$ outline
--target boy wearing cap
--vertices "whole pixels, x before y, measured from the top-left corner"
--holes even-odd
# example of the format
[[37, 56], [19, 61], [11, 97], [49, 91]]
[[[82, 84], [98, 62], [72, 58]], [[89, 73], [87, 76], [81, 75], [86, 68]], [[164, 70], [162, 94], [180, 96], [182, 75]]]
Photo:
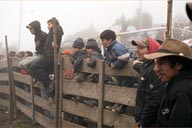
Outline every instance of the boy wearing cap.
[[136, 54], [136, 58], [138, 59], [133, 62], [133, 68], [140, 74], [141, 82], [138, 87], [136, 97], [135, 117], [136, 122], [138, 128], [141, 127], [154, 127], [156, 124], [158, 111], [161, 100], [165, 92], [163, 85], [163, 84], [157, 76], [153, 70], [154, 65], [154, 61], [152, 60], [145, 60], [144, 55], [155, 52], [155, 51], [159, 49], [160, 47], [159, 43], [151, 37], [147, 37], [139, 40], [133, 40], [131, 44], [137, 47]]
[[[98, 60], [104, 59], [103, 58], [102, 54], [101, 56], [101, 51], [99, 47], [98, 48], [98, 44], [95, 39], [88, 39], [86, 45], [86, 50], [88, 54], [87, 58], [86, 56], [87, 66], [93, 68], [96, 66], [97, 59]], [[98, 75], [93, 74], [92, 77], [92, 78], [91, 82], [95, 82], [94, 83], [98, 82]]]
[[154, 59], [155, 61], [154, 71], [159, 78], [164, 84], [166, 89], [166, 95], [164, 96], [162, 101], [160, 107], [157, 119], [157, 126], [160, 127], [192, 127], [192, 73], [192, 61], [191, 56], [192, 56], [190, 47], [186, 45], [186, 44], [178, 40], [172, 39], [169, 39], [165, 40], [160, 49], [154, 53], [153, 53], [143, 56], [147, 59]]
[[81, 82], [84, 76], [80, 73], [80, 70], [82, 65], [83, 59], [85, 59], [87, 56], [87, 52], [84, 48], [85, 44], [82, 38], [78, 37], [80, 38], [78, 38], [74, 41], [72, 46], [74, 50], [74, 53], [71, 55], [70, 60], [71, 64], [72, 62], [74, 73], [77, 73], [77, 75], [74, 79], [76, 80], [74, 81]]

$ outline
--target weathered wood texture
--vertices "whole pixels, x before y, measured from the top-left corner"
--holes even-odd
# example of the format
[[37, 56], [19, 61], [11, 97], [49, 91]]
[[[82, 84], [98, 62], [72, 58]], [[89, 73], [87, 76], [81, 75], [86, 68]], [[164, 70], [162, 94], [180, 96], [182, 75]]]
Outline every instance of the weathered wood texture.
[[9, 100], [1, 99], [0, 97], [0, 105], [7, 106], [9, 106]]
[[[138, 77], [139, 75], [132, 67], [133, 63], [131, 60], [124, 68], [120, 69], [110, 69], [108, 65], [105, 64], [105, 70], [104, 72], [106, 75], [125, 76]], [[93, 68], [87, 67], [87, 62], [85, 61], [83, 61], [83, 65], [82, 66], [81, 71], [85, 72], [89, 72], [97, 74], [99, 73], [100, 66], [99, 68], [98, 61], [97, 63], [95, 67], [96, 68]], [[68, 69], [72, 68], [72, 64], [70, 62], [68, 57], [65, 57], [63, 61], [63, 67], [64, 69]]]
[[[135, 106], [136, 89], [134, 88], [121, 87], [112, 85], [105, 85], [104, 88], [104, 101], [114, 102], [117, 103], [124, 104], [130, 106]], [[96, 83], [92, 83], [84, 82], [80, 83], [80, 84], [70, 80], [64, 80], [63, 87], [63, 91], [66, 95], [67, 94], [77, 95], [90, 98], [97, 99], [99, 98], [99, 87]]]
[[[32, 92], [27, 92], [24, 90], [15, 86], [15, 94], [19, 97], [33, 104], [33, 97], [34, 99], [34, 105], [40, 106], [44, 109], [52, 112], [53, 114], [57, 108], [61, 107], [59, 118], [61, 117], [61, 111], [63, 111], [86, 118], [98, 124], [100, 128], [104, 125], [112, 126], [120, 128], [130, 128], [135, 127], [135, 122], [134, 117], [129, 115], [119, 114], [103, 109], [103, 101], [113, 102], [114, 103], [123, 104], [127, 106], [134, 107], [135, 105], [136, 89], [134, 88], [122, 87], [111, 85], [104, 84], [103, 79], [104, 74], [108, 74], [113, 75], [138, 77], [139, 76], [132, 68], [132, 61], [124, 68], [120, 70], [114, 70], [110, 69], [107, 65], [99, 66], [99, 60], [97, 63], [96, 67], [92, 69], [86, 66], [86, 62], [84, 60], [82, 71], [85, 72], [89, 72], [97, 74], [100, 76], [99, 83], [92, 83], [86, 82], [78, 83], [73, 80], [67, 79], [62, 79], [62, 73], [60, 73], [60, 87], [61, 91], [59, 93], [61, 103], [56, 105], [59, 105], [59, 107], [54, 104], [52, 104], [47, 100], [40, 97], [32, 94]], [[55, 121], [48, 118], [42, 114], [35, 111], [35, 107], [29, 107], [23, 104], [16, 100], [16, 105], [19, 110], [42, 125], [47, 128], [53, 128], [58, 125], [54, 124]], [[68, 94], [81, 96], [89, 98], [96, 99], [99, 101], [99, 105], [92, 107], [82, 103], [64, 99], [62, 94]], [[14, 72], [13, 74], [14, 80], [30, 85], [32, 90], [32, 80], [31, 76], [27, 75], [23, 75], [19, 73]], [[62, 125], [57, 126], [64, 128], [84, 128], [83, 126], [77, 125], [64, 120], [59, 121]], [[62, 62], [62, 66], [61, 66], [63, 70], [70, 69], [73, 67], [69, 61], [69, 58], [65, 58]], [[8, 87], [4, 86], [0, 86], [0, 92], [7, 94], [8, 92]], [[8, 76], [6, 73], [2, 73], [0, 76], [2, 76], [2, 80], [8, 80]], [[13, 66], [18, 66], [20, 61], [20, 60], [13, 61]], [[0, 104], [8, 104], [8, 101], [0, 99]]]
[[[67, 112], [71, 113], [75, 115], [81, 116], [89, 119], [95, 122], [97, 122], [98, 115], [98, 111], [99, 111], [98, 107], [91, 107], [79, 102], [76, 103], [76, 102], [70, 100], [64, 99], [63, 100], [63, 110], [65, 110]], [[103, 121], [104, 124], [110, 126], [116, 125], [120, 126], [121, 122], [123, 125], [123, 123], [127, 124], [131, 126], [134, 126], [135, 122], [133, 117], [127, 115], [117, 114], [107, 110], [104, 110]]]
[[0, 73], [0, 81], [8, 81], [8, 73]]
[[8, 86], [4, 85], [6, 86], [0, 85], [0, 93], [9, 94], [9, 86]]

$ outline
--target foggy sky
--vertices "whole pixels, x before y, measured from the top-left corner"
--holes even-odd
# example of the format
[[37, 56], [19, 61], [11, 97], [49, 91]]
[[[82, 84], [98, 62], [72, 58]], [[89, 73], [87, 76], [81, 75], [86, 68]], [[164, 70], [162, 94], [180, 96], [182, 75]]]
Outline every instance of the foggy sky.
[[[16, 44], [20, 50], [30, 50], [34, 51], [34, 37], [25, 26], [34, 20], [38, 20], [41, 22], [42, 30], [48, 33], [47, 24], [47, 20], [55, 16], [59, 21], [65, 33], [63, 40], [64, 41], [66, 36], [74, 33], [80, 30], [87, 28], [92, 24], [94, 25], [99, 32], [110, 27], [115, 21], [119, 17], [124, 14], [126, 18], [131, 18], [136, 13], [136, 9], [140, 7], [140, 0], [114, 1], [116, 0], [110, 1], [65, 1], [51, 1], [53, 0], [45, 1], [31, 1], [25, 0], [21, 1], [17, 0], [13, 1], [0, 0], [0, 15], [1, 19], [0, 26], [1, 30], [0, 31], [0, 42], [4, 42], [4, 36], [7, 35], [8, 37], [9, 44]], [[146, 11], [152, 15], [154, 24], [166, 24], [167, 12], [167, 0], [142, 0], [142, 10]], [[187, 0], [174, 0], [174, 14], [179, 13], [185, 15], [185, 4]], [[19, 36], [20, 38], [20, 43], [18, 46]]]

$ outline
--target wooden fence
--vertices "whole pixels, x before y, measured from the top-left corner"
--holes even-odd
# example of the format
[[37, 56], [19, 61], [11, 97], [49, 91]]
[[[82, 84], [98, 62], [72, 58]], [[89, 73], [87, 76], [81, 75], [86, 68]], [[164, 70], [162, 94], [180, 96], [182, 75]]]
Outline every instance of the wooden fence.
[[[0, 98], [0, 104], [10, 106], [10, 118], [16, 118], [17, 114], [14, 110], [15, 109], [19, 110], [29, 117], [35, 122], [37, 122], [43, 126], [47, 128], [84, 128], [85, 126], [77, 124], [64, 120], [64, 117], [66, 112], [80, 117], [96, 124], [96, 127], [101, 128], [114, 126], [116, 128], [131, 128], [135, 127], [135, 123], [133, 114], [129, 113], [123, 114], [118, 114], [111, 111], [106, 110], [104, 107], [105, 102], [109, 102], [121, 104], [128, 106], [131, 108], [135, 108], [135, 103], [136, 89], [127, 87], [121, 87], [104, 83], [104, 78], [105, 74], [117, 76], [125, 76], [138, 77], [138, 75], [132, 68], [132, 61], [124, 68], [120, 70], [113, 70], [109, 68], [105, 65], [104, 61], [98, 61], [96, 67], [93, 69], [86, 66], [86, 62], [83, 62], [82, 70], [81, 71], [90, 73], [99, 74], [99, 83], [84, 82], [80, 83], [76, 82], [72, 79], [63, 79], [63, 71], [70, 70], [72, 66], [69, 61], [69, 58], [65, 57], [66, 58], [61, 58], [61, 64], [59, 64], [59, 84], [57, 85], [55, 90], [56, 94], [56, 99], [54, 104], [53, 104], [37, 95], [34, 94], [33, 89], [36, 85], [33, 85], [33, 81], [30, 75], [23, 75], [14, 71], [12, 75], [14, 81], [14, 85], [11, 85], [10, 78], [8, 72], [0, 73], [0, 81], [9, 81], [9, 85], [0, 85], [0, 92], [9, 96], [9, 98], [5, 99]], [[90, 106], [85, 104], [81, 102], [76, 102], [70, 99], [64, 98], [64, 95], [72, 95], [84, 97], [94, 99], [98, 101], [98, 106]], [[15, 82], [19, 82], [24, 84], [30, 88], [27, 92], [26, 89], [16, 86]], [[53, 116], [50, 118], [46, 116], [40, 111], [36, 108], [41, 108], [40, 110], [46, 111], [50, 111]], [[12, 67], [17, 67], [19, 62], [18, 60], [13, 60]], [[2, 68], [8, 65], [4, 62], [0, 62], [0, 67]]]

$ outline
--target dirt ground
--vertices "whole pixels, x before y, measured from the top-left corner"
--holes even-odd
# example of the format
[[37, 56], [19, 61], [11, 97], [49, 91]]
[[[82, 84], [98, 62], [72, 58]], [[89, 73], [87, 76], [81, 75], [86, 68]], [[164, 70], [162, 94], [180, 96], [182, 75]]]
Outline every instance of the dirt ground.
[[9, 120], [9, 114], [4, 112], [7, 110], [0, 110], [0, 128], [44, 128], [44, 127], [38, 124], [32, 124], [32, 120], [23, 114], [24, 113], [18, 112], [18, 115], [16, 119], [13, 123], [14, 124], [10, 125]]

